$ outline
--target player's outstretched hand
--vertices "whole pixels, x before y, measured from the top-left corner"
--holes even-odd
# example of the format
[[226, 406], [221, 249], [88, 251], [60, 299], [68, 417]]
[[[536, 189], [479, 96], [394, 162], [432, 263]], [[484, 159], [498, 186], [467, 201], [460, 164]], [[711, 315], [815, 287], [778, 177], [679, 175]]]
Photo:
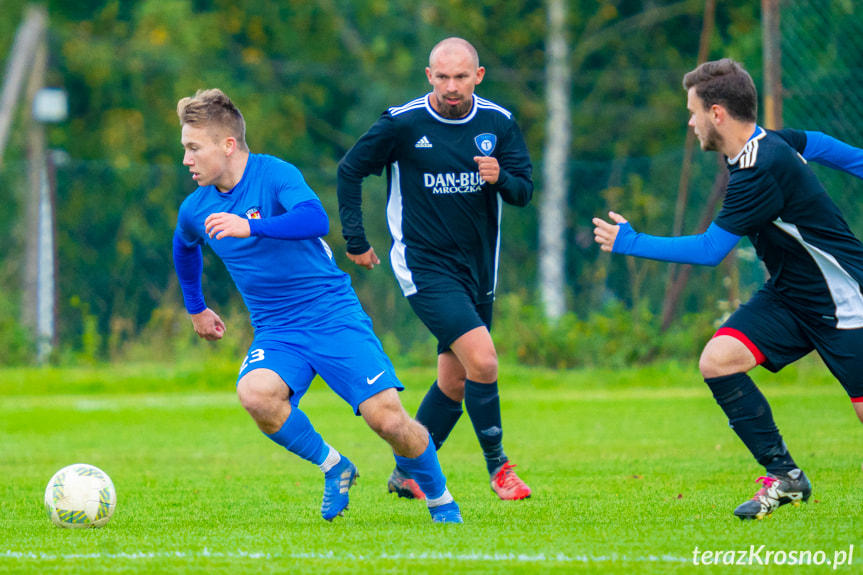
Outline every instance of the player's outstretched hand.
[[375, 265], [380, 264], [380, 260], [376, 255], [374, 249], [372, 247], [366, 252], [360, 255], [347, 253], [349, 259], [356, 264], [370, 270], [374, 268]]
[[205, 230], [209, 237], [219, 240], [225, 237], [247, 238], [250, 237], [250, 225], [247, 219], [235, 214], [227, 213], [213, 213], [206, 218], [205, 223]]
[[619, 225], [628, 221], [620, 215], [614, 212], [609, 212], [609, 216], [614, 223], [610, 223], [600, 218], [593, 218], [592, 223], [596, 226], [594, 230], [595, 240], [600, 246], [602, 251], [611, 252], [619, 230]]
[[195, 331], [199, 337], [209, 341], [215, 341], [219, 340], [224, 336], [225, 330], [225, 325], [217, 313], [208, 308], [197, 314], [191, 314], [191, 317]]

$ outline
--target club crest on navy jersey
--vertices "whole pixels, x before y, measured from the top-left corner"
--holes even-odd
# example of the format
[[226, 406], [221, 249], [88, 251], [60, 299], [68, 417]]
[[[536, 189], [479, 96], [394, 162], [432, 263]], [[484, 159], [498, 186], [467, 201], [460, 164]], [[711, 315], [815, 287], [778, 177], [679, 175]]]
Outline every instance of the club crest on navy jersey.
[[483, 155], [488, 156], [493, 152], [496, 144], [496, 137], [494, 134], [484, 133], [486, 134], [481, 134], [475, 137], [475, 142], [478, 148]]
[[262, 219], [259, 207], [252, 207], [245, 211], [245, 216], [249, 219]]

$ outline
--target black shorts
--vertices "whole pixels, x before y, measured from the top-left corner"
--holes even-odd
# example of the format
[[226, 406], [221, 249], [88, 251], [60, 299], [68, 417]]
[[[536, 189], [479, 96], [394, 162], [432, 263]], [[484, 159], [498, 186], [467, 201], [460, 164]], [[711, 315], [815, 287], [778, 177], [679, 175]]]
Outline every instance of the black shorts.
[[716, 335], [731, 335], [745, 343], [763, 366], [774, 373], [815, 350], [855, 403], [863, 401], [863, 328], [851, 329], [839, 329], [824, 322], [819, 316], [795, 309], [769, 285], [762, 288], [730, 316]]
[[454, 281], [445, 285], [437, 285], [424, 288], [407, 298], [414, 312], [438, 340], [438, 354], [448, 351], [452, 343], [461, 336], [478, 327], [484, 326], [491, 330], [493, 302], [476, 304], [474, 299], [462, 285]]

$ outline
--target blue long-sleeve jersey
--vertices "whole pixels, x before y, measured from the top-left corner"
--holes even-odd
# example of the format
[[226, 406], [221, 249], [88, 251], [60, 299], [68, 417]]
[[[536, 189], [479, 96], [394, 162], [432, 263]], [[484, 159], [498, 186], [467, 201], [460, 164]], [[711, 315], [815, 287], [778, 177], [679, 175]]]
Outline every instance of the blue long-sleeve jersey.
[[[225, 264], [244, 300], [257, 333], [267, 330], [316, 324], [330, 316], [354, 312], [362, 309], [350, 284], [349, 276], [335, 265], [330, 248], [321, 237], [327, 230], [327, 219], [319, 200], [295, 166], [271, 156], [251, 154], [241, 180], [229, 193], [222, 193], [214, 186], [203, 186], [188, 196], [181, 205], [174, 237], [175, 266], [183, 288], [187, 309], [191, 313], [204, 311], [204, 300], [200, 285], [201, 245], [208, 244]], [[209, 214], [218, 212], [232, 213], [249, 219], [252, 237], [212, 239], [206, 234], [204, 223]]]

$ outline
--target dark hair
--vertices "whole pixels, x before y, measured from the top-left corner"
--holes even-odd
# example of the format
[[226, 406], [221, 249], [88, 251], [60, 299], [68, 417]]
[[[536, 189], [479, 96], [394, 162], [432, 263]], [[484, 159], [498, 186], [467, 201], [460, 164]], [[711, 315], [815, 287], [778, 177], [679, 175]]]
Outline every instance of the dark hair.
[[239, 147], [243, 150], [247, 148], [245, 138], [245, 122], [240, 110], [235, 106], [228, 96], [218, 89], [210, 89], [208, 90], [198, 90], [194, 97], [187, 97], [180, 100], [177, 106], [177, 112], [181, 126], [186, 124], [196, 127], [212, 127], [219, 133], [223, 130], [236, 139]]
[[683, 86], [687, 91], [695, 86], [695, 93], [703, 102], [706, 109], [716, 104], [723, 106], [734, 119], [755, 122], [757, 118], [757, 91], [750, 75], [739, 63], [729, 58], [725, 58], [716, 61], [706, 62], [684, 76]]

